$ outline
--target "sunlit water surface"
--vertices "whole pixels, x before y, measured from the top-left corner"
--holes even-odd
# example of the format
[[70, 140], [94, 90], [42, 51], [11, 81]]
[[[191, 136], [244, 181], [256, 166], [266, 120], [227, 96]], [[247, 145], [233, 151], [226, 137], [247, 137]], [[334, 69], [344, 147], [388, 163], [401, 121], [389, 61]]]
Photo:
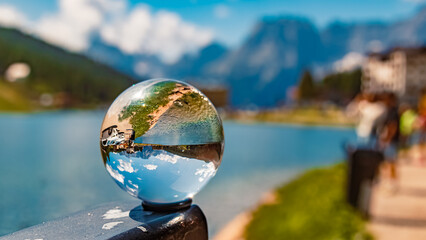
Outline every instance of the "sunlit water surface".
[[[2, 138], [0, 148], [0, 236], [33, 225], [107, 202], [133, 199], [130, 195], [119, 189], [105, 170], [99, 150], [99, 129], [105, 112], [63, 112], [36, 114], [0, 114], [0, 129]], [[200, 205], [208, 219], [209, 233], [213, 235], [230, 220], [238, 214], [254, 205], [265, 193], [308, 168], [335, 163], [345, 157], [341, 147], [342, 142], [356, 138], [352, 129], [346, 129], [267, 124], [254, 124], [250, 125], [231, 122], [225, 122], [225, 151], [222, 163], [216, 175], [209, 183], [194, 199], [196, 204]], [[147, 172], [154, 166], [146, 165]]]

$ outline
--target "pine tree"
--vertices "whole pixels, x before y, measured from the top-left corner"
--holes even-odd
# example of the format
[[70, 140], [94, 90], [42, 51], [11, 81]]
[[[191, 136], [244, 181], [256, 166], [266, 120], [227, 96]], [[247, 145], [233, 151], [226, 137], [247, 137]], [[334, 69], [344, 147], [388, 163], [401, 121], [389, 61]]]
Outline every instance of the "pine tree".
[[314, 82], [312, 76], [309, 71], [305, 71], [299, 83], [299, 88], [298, 86], [299, 94], [299, 100], [305, 101], [308, 100], [313, 100], [315, 96], [316, 90], [315, 92], [315, 87]]

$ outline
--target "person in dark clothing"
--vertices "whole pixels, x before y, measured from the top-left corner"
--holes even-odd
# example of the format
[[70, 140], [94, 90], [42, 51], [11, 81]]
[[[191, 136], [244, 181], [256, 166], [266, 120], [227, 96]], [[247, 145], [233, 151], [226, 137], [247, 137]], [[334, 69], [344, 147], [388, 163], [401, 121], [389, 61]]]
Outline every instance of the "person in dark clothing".
[[398, 113], [398, 109], [397, 98], [394, 94], [387, 94], [384, 100], [387, 107], [387, 111], [380, 134], [380, 139], [379, 146], [383, 151], [385, 156], [386, 164], [390, 174], [390, 178], [393, 182], [394, 186], [396, 184], [397, 176], [396, 163], [398, 155], [398, 150], [399, 132], [400, 118]]

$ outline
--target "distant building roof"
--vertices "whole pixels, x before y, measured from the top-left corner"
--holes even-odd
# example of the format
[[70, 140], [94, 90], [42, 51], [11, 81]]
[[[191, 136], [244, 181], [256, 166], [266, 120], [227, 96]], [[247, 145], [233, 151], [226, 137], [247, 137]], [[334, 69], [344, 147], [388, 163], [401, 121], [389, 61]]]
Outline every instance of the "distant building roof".
[[374, 57], [378, 58], [383, 61], [384, 61], [390, 58], [390, 55], [398, 51], [402, 51], [403, 52], [408, 56], [413, 57], [413, 56], [426, 54], [426, 46], [421, 46], [423, 47], [395, 47], [388, 50], [380, 53], [374, 52], [368, 54], [369, 57]]

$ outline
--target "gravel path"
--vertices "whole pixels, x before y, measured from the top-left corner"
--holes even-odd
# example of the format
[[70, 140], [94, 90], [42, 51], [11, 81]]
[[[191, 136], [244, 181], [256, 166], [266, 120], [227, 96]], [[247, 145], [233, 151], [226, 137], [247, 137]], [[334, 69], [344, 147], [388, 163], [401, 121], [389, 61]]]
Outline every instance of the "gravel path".
[[408, 159], [411, 161], [400, 160], [398, 167], [398, 181], [396, 189], [392, 189], [388, 181], [383, 177], [379, 184], [374, 188], [371, 203], [371, 220], [368, 225], [369, 229], [375, 236], [379, 240], [408, 239], [413, 240], [422, 239], [426, 239], [426, 166], [420, 163], [421, 155], [424, 159], [426, 155], [426, 148], [415, 147], [411, 150]]

